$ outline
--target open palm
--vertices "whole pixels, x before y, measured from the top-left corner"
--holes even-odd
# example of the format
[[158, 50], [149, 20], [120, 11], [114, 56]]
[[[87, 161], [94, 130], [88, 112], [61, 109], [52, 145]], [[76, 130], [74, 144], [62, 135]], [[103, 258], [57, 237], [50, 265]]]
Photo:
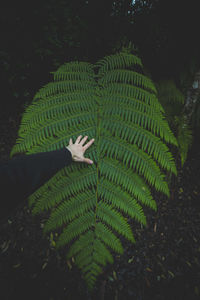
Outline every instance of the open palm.
[[82, 135], [80, 135], [76, 140], [74, 144], [73, 145], [72, 138], [70, 138], [69, 143], [70, 144], [66, 147], [72, 154], [72, 160], [78, 162], [84, 162], [90, 164], [91, 164], [94, 162], [88, 158], [85, 158], [84, 155], [85, 151], [91, 146], [94, 141], [94, 139], [90, 140], [84, 147], [83, 145], [87, 139], [88, 137], [89, 136], [85, 136], [82, 140], [81, 142], [80, 142]]

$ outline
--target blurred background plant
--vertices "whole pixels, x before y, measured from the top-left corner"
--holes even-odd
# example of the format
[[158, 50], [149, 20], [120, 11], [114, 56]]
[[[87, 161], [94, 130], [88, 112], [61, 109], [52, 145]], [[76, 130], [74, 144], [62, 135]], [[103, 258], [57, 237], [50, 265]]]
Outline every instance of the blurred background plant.
[[158, 98], [162, 105], [165, 111], [165, 116], [169, 124], [177, 139], [178, 143], [178, 147], [179, 153], [181, 160], [181, 165], [183, 166], [186, 160], [189, 148], [192, 144], [192, 128], [188, 121], [186, 114], [185, 115], [183, 111], [185, 102], [185, 97], [183, 93], [179, 90], [173, 80], [162, 80], [156, 84], [157, 89], [158, 93]]

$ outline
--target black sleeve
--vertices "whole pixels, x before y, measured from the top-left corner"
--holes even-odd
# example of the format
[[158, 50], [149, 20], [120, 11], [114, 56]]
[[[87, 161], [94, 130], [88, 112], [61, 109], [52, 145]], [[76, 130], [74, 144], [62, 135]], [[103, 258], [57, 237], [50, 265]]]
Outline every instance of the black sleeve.
[[0, 198], [0, 214], [1, 218], [8, 214], [37, 189], [41, 186], [54, 175], [62, 168], [72, 163], [72, 157], [71, 153], [68, 149], [64, 148], [64, 149], [48, 152], [40, 153], [29, 155], [25, 155], [17, 156], [7, 162], [0, 163], [0, 191], [1, 189]]

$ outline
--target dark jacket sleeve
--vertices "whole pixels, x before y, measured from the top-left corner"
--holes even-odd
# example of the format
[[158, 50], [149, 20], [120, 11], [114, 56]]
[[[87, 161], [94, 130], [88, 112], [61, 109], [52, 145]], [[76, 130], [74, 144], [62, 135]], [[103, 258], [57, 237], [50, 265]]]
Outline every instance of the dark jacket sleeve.
[[1, 188], [0, 197], [0, 214], [1, 218], [6, 216], [14, 209], [24, 200], [54, 175], [62, 168], [72, 163], [72, 157], [71, 153], [68, 149], [64, 148], [64, 149], [49, 152], [45, 152], [29, 155], [23, 155], [17, 156], [8, 161], [9, 162], [0, 163], [0, 190]]

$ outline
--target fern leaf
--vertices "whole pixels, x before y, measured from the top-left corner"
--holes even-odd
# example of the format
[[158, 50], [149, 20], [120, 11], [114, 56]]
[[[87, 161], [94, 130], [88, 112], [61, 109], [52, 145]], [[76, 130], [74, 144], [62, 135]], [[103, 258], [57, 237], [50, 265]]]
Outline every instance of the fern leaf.
[[123, 252], [123, 248], [120, 241], [112, 232], [106, 225], [100, 222], [99, 221], [96, 225], [96, 236], [100, 239], [108, 246], [116, 252], [122, 254]]
[[117, 117], [114, 117], [111, 125], [109, 119], [104, 118], [103, 125], [106, 130], [110, 130], [112, 134], [122, 138], [124, 140], [136, 145], [141, 149], [150, 155], [165, 169], [177, 175], [176, 167], [172, 156], [168, 148], [165, 144], [160, 141], [160, 139], [147, 130], [142, 128], [138, 128], [133, 122], [125, 122], [127, 123], [122, 122], [121, 118]]
[[123, 145], [120, 139], [114, 138], [105, 137], [101, 142], [101, 150], [102, 156], [105, 152], [112, 158], [118, 159], [123, 162], [127, 167], [129, 166], [134, 169], [140, 174], [144, 176], [148, 182], [167, 195], [169, 195], [169, 192], [167, 184], [164, 180], [164, 176], [162, 175], [158, 166], [144, 151], [140, 150], [137, 146], [133, 145], [129, 145], [129, 144], [123, 141]]
[[176, 125], [178, 130], [178, 135], [177, 137], [180, 154], [181, 160], [181, 165], [183, 166], [186, 160], [188, 151], [190, 146], [191, 146], [193, 138], [192, 133], [192, 131], [188, 123], [186, 116], [182, 115], [180, 117], [176, 116], [175, 119]]
[[83, 215], [88, 211], [92, 210], [94, 208], [95, 204], [95, 196], [92, 194], [88, 192], [83, 193], [78, 196], [74, 197], [69, 200], [64, 201], [62, 204], [53, 211], [50, 217], [46, 223], [45, 230], [45, 231], [49, 231], [55, 229], [63, 224], [73, 220], [75, 217]]
[[[89, 211], [82, 216], [79, 216], [79, 218], [74, 219], [63, 231], [59, 237], [58, 242], [58, 247], [70, 242], [73, 239], [90, 228], [92, 228], [94, 225], [94, 215], [93, 213]], [[51, 223], [47, 221], [44, 228], [44, 232], [47, 232], [51, 230], [52, 226], [52, 224]]]
[[142, 178], [135, 173], [132, 172], [131, 169], [127, 170], [120, 162], [116, 162], [116, 161], [110, 158], [111, 159], [104, 158], [99, 165], [100, 171], [100, 175], [105, 177], [106, 178], [111, 182], [115, 183], [128, 191], [131, 194], [139, 201], [155, 210], [156, 210], [156, 207], [155, 200], [153, 200], [149, 187], [147, 186]]
[[149, 89], [151, 91], [156, 93], [156, 89], [154, 85], [150, 79], [143, 75], [129, 70], [118, 69], [116, 70], [111, 70], [111, 71], [106, 73], [99, 81], [99, 84], [103, 86], [115, 82], [119, 83], [121, 82], [125, 82], [128, 84], [129, 84], [141, 87], [145, 89]]
[[136, 56], [129, 54], [120, 54], [116, 55], [112, 55], [105, 57], [97, 62], [95, 66], [99, 68], [99, 75], [101, 76], [105, 74], [108, 71], [115, 68], [122, 68], [133, 67], [134, 65], [138, 65], [142, 67], [142, 64], [141, 59]]
[[[80, 193], [85, 190], [89, 189], [91, 184], [95, 185], [96, 181], [96, 171], [86, 170], [85, 169], [81, 171], [77, 171], [73, 173], [73, 176], [69, 177], [67, 181], [66, 176], [63, 176], [57, 179], [55, 185], [55, 180], [53, 180], [53, 185], [49, 184], [48, 187], [47, 191], [40, 196], [33, 209], [33, 214], [37, 214], [42, 212], [42, 211], [51, 209], [52, 208], [56, 205], [57, 205], [66, 198], [66, 199], [73, 196], [75, 192]], [[77, 185], [76, 178], [80, 178]], [[80, 203], [81, 205], [81, 200]]]
[[133, 242], [135, 242], [131, 229], [129, 225], [126, 221], [124, 217], [116, 210], [112, 208], [108, 205], [102, 201], [98, 204], [97, 216], [98, 218], [99, 219], [106, 223], [106, 224], [110, 226], [120, 234], [127, 238], [129, 240]]
[[93, 106], [94, 98], [90, 93], [82, 93], [78, 92], [80, 93], [75, 93], [63, 94], [52, 99], [52, 97], [48, 97], [46, 102], [42, 103], [38, 102], [36, 106], [36, 103], [29, 106], [21, 121], [19, 133], [21, 134], [28, 131], [33, 128], [40, 122], [42, 123], [49, 119], [56, 118], [56, 116], [71, 114], [78, 110], [79, 111], [86, 111], [91, 110]]
[[110, 204], [109, 206], [121, 211], [133, 218], [134, 218], [140, 223], [144, 225], [146, 225], [146, 219], [143, 212], [142, 207], [138, 204], [136, 200], [130, 196], [127, 192], [121, 190], [117, 185], [113, 184], [111, 186], [110, 182], [105, 179], [102, 179], [98, 189], [100, 195], [103, 199], [105, 203]]
[[16, 143], [12, 149], [10, 155], [18, 153], [30, 154], [55, 150], [65, 147], [68, 143], [70, 138], [74, 139], [81, 135], [88, 135], [89, 139], [95, 137], [95, 142], [86, 154], [95, 162], [90, 166], [76, 163], [62, 169], [31, 195], [28, 199], [33, 214], [38, 214], [44, 211], [48, 212], [49, 216], [44, 226], [44, 233], [60, 230], [56, 242], [56, 249], [70, 245], [67, 255], [68, 259], [73, 257], [76, 265], [81, 269], [83, 276], [89, 288], [93, 289], [97, 277], [103, 270], [107, 263], [113, 263], [112, 251], [122, 255], [123, 249], [120, 239], [121, 235], [134, 244], [135, 240], [129, 219], [146, 226], [146, 218], [143, 211], [143, 205], [156, 211], [156, 203], [152, 196], [152, 188], [169, 195], [169, 189], [165, 179], [165, 171], [176, 173], [176, 166], [167, 144], [179, 145], [164, 117], [164, 110], [157, 97], [157, 90], [152, 81], [143, 74], [141, 59], [129, 53], [123, 52], [117, 54], [108, 56], [100, 60], [94, 65], [84, 62], [68, 62], [59, 67], [56, 72], [52, 72], [54, 80], [40, 89], [36, 94], [31, 105], [25, 109], [20, 126]]

